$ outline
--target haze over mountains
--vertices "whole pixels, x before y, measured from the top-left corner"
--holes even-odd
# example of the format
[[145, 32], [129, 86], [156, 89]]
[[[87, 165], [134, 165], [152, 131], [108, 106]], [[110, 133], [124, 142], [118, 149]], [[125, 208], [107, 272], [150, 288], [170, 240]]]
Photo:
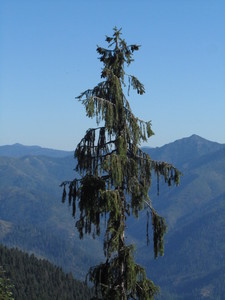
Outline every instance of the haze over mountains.
[[[146, 211], [142, 214], [138, 220], [130, 220], [128, 226], [128, 239], [136, 242], [136, 256], [138, 261], [147, 268], [148, 275], [161, 287], [162, 294], [161, 299], [223, 299], [225, 292], [225, 151], [225, 145], [206, 140], [196, 135], [192, 135], [159, 148], [144, 148], [150, 155], [152, 159], [170, 162], [180, 169], [183, 174], [179, 188], [173, 187], [169, 188], [160, 181], [160, 195], [157, 196], [155, 181], [154, 177], [150, 194], [154, 205], [162, 215], [166, 217], [168, 228], [168, 232], [165, 239], [165, 255], [156, 260], [153, 259], [152, 242], [148, 248], [146, 244]], [[77, 278], [84, 279], [88, 267], [102, 260], [102, 249], [101, 238], [93, 241], [91, 237], [87, 237], [81, 242], [78, 237], [70, 209], [61, 203], [61, 195], [62, 191], [59, 185], [63, 180], [72, 179], [76, 173], [72, 170], [76, 167], [72, 152], [61, 151], [42, 148], [37, 146], [31, 147], [16, 144], [11, 146], [0, 146], [0, 242], [6, 245], [20, 248], [28, 252], [33, 252], [40, 257], [44, 257], [61, 266], [67, 271], [72, 271]]]
[[27, 146], [17, 143], [15, 143], [17, 144], [0, 146], [0, 156], [16, 157], [20, 157], [28, 155], [31, 156], [31, 155], [36, 156], [40, 156], [40, 155], [52, 157], [62, 157], [67, 156], [72, 152], [60, 150], [45, 148], [38, 146]]

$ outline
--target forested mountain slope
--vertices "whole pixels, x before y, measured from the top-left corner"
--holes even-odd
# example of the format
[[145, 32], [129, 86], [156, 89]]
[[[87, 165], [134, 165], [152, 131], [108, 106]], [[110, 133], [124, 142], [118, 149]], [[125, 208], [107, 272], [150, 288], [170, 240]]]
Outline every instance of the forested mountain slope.
[[8, 249], [0, 244], [0, 264], [3, 268], [5, 278], [8, 278], [12, 286], [11, 290], [13, 294], [14, 299], [19, 300], [50, 300], [54, 299], [63, 300], [86, 300], [91, 298], [91, 291], [85, 284], [78, 281], [73, 278], [72, 274], [65, 274], [61, 268], [54, 266], [47, 261], [38, 259], [33, 255], [30, 256], [16, 249]]
[[92, 250], [88, 245], [89, 237], [84, 241], [79, 241], [78, 234], [74, 227], [75, 222], [71, 216], [71, 212], [61, 202], [62, 189], [59, 186], [63, 179], [71, 179], [74, 174], [73, 168], [74, 162], [72, 155], [60, 158], [41, 156], [36, 156], [28, 155], [17, 158], [11, 157], [0, 157], [0, 242], [11, 247], [18, 247], [28, 252], [32, 252], [41, 257], [45, 257], [55, 264], [62, 265], [66, 271], [73, 271], [77, 278], [84, 279], [87, 269], [87, 263], [93, 264], [97, 258], [99, 260], [100, 251], [93, 251], [98, 245], [98, 241], [92, 242]]
[[[183, 174], [179, 188], [173, 187], [169, 188], [160, 181], [160, 193], [157, 197], [156, 180], [154, 177], [150, 196], [157, 210], [166, 218], [168, 226], [168, 232], [165, 239], [165, 256], [155, 261], [152, 257], [152, 242], [148, 248], [146, 242], [146, 215], [144, 211], [138, 221], [132, 220], [128, 226], [128, 238], [134, 240], [137, 244], [136, 258], [147, 267], [150, 277], [161, 286], [162, 299], [223, 299], [225, 283], [225, 239], [225, 145], [208, 141], [198, 136], [194, 135], [189, 138], [185, 138], [159, 148], [144, 148], [151, 155], [152, 159], [171, 162], [179, 168]], [[65, 270], [73, 272], [77, 278], [84, 278], [89, 266], [101, 261], [102, 249], [101, 241], [87, 238], [81, 242], [74, 226], [75, 222], [71, 215], [71, 210], [61, 203], [61, 189], [59, 185], [62, 181], [73, 178], [75, 164], [72, 153], [64, 153], [64, 156], [57, 157], [49, 155], [31, 155], [28, 150], [25, 155], [5, 155], [0, 158], [0, 241], [6, 245], [19, 247], [27, 251], [49, 259], [56, 264], [62, 266]]]

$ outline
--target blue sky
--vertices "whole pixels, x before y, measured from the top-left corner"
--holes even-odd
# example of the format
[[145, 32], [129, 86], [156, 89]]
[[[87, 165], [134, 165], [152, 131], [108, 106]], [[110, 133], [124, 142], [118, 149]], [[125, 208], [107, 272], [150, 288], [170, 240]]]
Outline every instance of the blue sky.
[[75, 98], [81, 92], [96, 85], [100, 80], [101, 65], [96, 50], [97, 44], [105, 47], [105, 35], [111, 35], [113, 26], [122, 27], [123, 37], [130, 43], [137, 43], [143, 45], [135, 55], [135, 62], [126, 72], [136, 75], [145, 86], [145, 96], [131, 95], [130, 101], [132, 110], [139, 118], [152, 121], [152, 128], [156, 135], [149, 140], [148, 145], [152, 147], [160, 146], [195, 133], [210, 140], [225, 144], [225, 0], [163, 0], [147, 1], [117, 0], [63, 1], [43, 0], [35, 1], [1, 0], [0, 6], [0, 145], [19, 143], [59, 149], [73, 150], [87, 129], [95, 126], [95, 121], [87, 119], [84, 108]]

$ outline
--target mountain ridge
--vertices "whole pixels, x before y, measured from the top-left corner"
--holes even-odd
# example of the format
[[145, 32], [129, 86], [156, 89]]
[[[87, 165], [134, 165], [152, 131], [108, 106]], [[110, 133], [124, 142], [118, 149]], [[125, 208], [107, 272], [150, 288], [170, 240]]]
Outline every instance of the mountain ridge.
[[29, 146], [18, 143], [17, 143], [10, 145], [6, 145], [0, 146], [0, 156], [17, 157], [28, 156], [32, 155], [41, 156], [59, 157], [63, 157], [71, 155], [74, 151], [56, 150], [58, 149], [47, 148], [35, 145], [33, 146]]
[[[162, 146], [158, 147], [152, 147], [144, 146], [141, 148], [151, 153], [151, 157], [154, 159], [156, 152], [160, 153], [159, 157], [162, 153], [166, 153], [167, 149], [172, 147], [177, 148], [181, 145], [188, 145], [188, 152], [192, 147], [192, 152], [201, 153], [202, 156], [204, 153], [208, 153], [211, 151], [215, 151], [216, 147], [218, 149], [225, 148], [225, 144], [212, 141], [206, 139], [196, 134], [192, 134], [191, 136], [182, 138], [166, 144]], [[29, 146], [17, 143], [10, 145], [4, 145], [0, 146], [0, 156], [16, 157], [29, 156], [31, 155], [36, 156], [63, 157], [73, 155], [74, 151], [61, 150], [50, 148], [42, 147], [37, 145]]]
[[[146, 210], [141, 214], [139, 220], [129, 218], [128, 233], [129, 240], [137, 245], [136, 256], [139, 263], [147, 267], [147, 273], [162, 290], [162, 299], [191, 299], [195, 300], [204, 299], [201, 295], [210, 283], [213, 287], [209, 299], [217, 299], [225, 293], [222, 283], [224, 278], [222, 274], [225, 269], [225, 243], [223, 237], [225, 233], [225, 145], [206, 140], [196, 135], [192, 135], [158, 148], [143, 148], [155, 160], [168, 161], [180, 169], [183, 174], [179, 188], [172, 187], [168, 188], [160, 179], [160, 193], [157, 197], [156, 179], [153, 172], [152, 187], [150, 193], [150, 197], [159, 214], [165, 217], [168, 225], [168, 231], [165, 237], [165, 256], [154, 261], [152, 254], [152, 249], [146, 246]], [[16, 157], [10, 157], [0, 156], [0, 242], [11, 247], [17, 247], [40, 257], [44, 257], [56, 264], [62, 266], [64, 270], [71, 271], [80, 279], [84, 277], [88, 267], [102, 261], [102, 239], [93, 240], [88, 235], [83, 242], [79, 240], [78, 234], [74, 226], [76, 221], [72, 217], [70, 206], [60, 203], [62, 191], [58, 186], [62, 181], [73, 179], [75, 163], [72, 153], [68, 156], [56, 157], [37, 155], [31, 155]], [[213, 278], [213, 274], [218, 274], [219, 278]], [[189, 287], [194, 287], [192, 292]]]
[[153, 148], [144, 147], [143, 149], [148, 153], [152, 159], [161, 160], [165, 159], [169, 162], [176, 165], [177, 168], [181, 166], [189, 161], [189, 159], [193, 160], [202, 156], [206, 154], [212, 153], [217, 150], [225, 149], [225, 144], [222, 144], [205, 139], [195, 134], [179, 139], [171, 143], [165, 144], [164, 146]]

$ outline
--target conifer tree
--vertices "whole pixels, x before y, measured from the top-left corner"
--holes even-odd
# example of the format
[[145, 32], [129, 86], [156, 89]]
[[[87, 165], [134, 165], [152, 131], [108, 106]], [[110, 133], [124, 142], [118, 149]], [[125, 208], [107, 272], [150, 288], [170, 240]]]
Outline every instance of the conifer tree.
[[[115, 27], [112, 38], [106, 35], [107, 49], [98, 46], [97, 51], [103, 64], [101, 75], [102, 81], [92, 89], [86, 90], [77, 97], [86, 108], [86, 115], [91, 118], [95, 117], [98, 127], [89, 129], [78, 145], [75, 151], [75, 157], [77, 161], [76, 170], [80, 175], [72, 181], [66, 181], [62, 183], [63, 188], [63, 202], [65, 202], [67, 194], [66, 186], [68, 185], [68, 201], [72, 208], [72, 215], [76, 216], [76, 207], [79, 206], [78, 219], [76, 225], [81, 239], [84, 234], [100, 235], [100, 231], [105, 228], [104, 241], [104, 247], [105, 262], [90, 268], [88, 275], [89, 280], [95, 285], [95, 299], [119, 300], [134, 299], [153, 299], [159, 290], [152, 281], [148, 279], [144, 268], [134, 262], [134, 245], [128, 245], [125, 238], [126, 220], [132, 213], [137, 219], [141, 210], [146, 209], [152, 221], [154, 253], [156, 257], [163, 254], [163, 237], [166, 231], [166, 224], [164, 218], [158, 215], [149, 198], [149, 192], [151, 181], [152, 171], [156, 173], [159, 183], [159, 177], [163, 176], [168, 185], [179, 183], [179, 171], [173, 166], [165, 162], [159, 162], [151, 160], [150, 156], [142, 151], [140, 147], [141, 143], [153, 135], [150, 121], [145, 122], [134, 116], [128, 101], [130, 88], [134, 89], [140, 95], [144, 94], [145, 90], [143, 85], [135, 76], [127, 74], [125, 70], [133, 61], [133, 53], [139, 50], [140, 46], [135, 44], [128, 45], [121, 35], [121, 31]], [[101, 219], [105, 220], [105, 227], [103, 223]]]

